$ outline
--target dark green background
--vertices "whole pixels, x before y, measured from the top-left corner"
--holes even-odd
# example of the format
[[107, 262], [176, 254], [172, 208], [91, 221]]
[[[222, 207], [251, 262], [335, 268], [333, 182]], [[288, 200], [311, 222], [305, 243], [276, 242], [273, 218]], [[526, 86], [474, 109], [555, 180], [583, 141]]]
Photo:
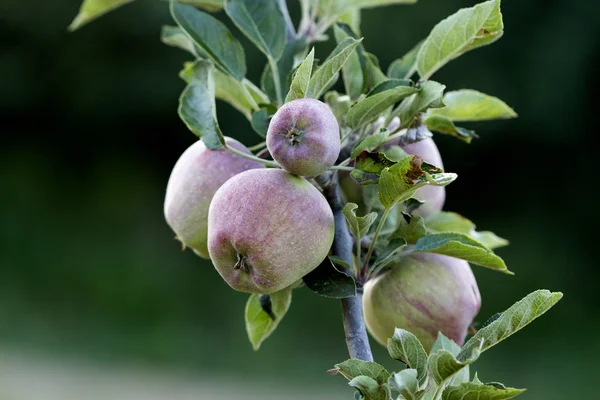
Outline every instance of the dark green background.
[[[137, 1], [70, 35], [65, 29], [78, 10], [79, 1], [1, 0], [0, 15], [0, 348], [44, 352], [59, 358], [87, 358], [109, 365], [132, 362], [188, 371], [193, 374], [227, 374], [234, 386], [238, 377], [294, 382], [294, 388], [306, 388], [306, 398], [321, 398], [312, 385], [337, 388], [341, 398], [352, 398], [341, 377], [328, 377], [323, 372], [346, 356], [338, 304], [303, 291], [296, 291], [290, 313], [259, 353], [254, 353], [247, 341], [242, 317], [246, 295], [229, 290], [210, 265], [188, 252], [182, 253], [162, 215], [164, 189], [174, 161], [195, 138], [180, 121], [176, 113], [178, 96], [185, 84], [176, 76], [187, 54], [159, 43], [160, 25], [171, 22], [165, 1]], [[436, 135], [448, 171], [457, 172], [460, 178], [449, 187], [446, 209], [463, 213], [479, 225], [511, 240], [511, 246], [498, 251], [517, 276], [512, 277], [475, 267], [483, 299], [480, 322], [539, 287], [563, 291], [566, 297], [551, 312], [483, 357], [475, 366], [483, 380], [530, 388], [522, 399], [594, 398], [596, 382], [591, 381], [600, 349], [597, 282], [599, 276], [595, 242], [598, 223], [596, 122], [600, 32], [600, 3], [592, 1], [506, 0], [503, 5], [505, 35], [497, 44], [463, 55], [434, 76], [450, 89], [473, 88], [502, 98], [520, 114], [519, 119], [474, 125], [482, 138], [468, 145], [446, 136]], [[435, 23], [461, 7], [476, 3], [469, 0], [422, 0], [414, 6], [388, 7], [364, 12], [362, 29], [367, 49], [377, 55], [384, 68], [427, 34]], [[220, 123], [224, 133], [254, 145], [258, 140], [244, 118], [226, 104], [218, 103]], [[249, 77], [256, 81], [265, 62], [260, 53], [246, 46]], [[401, 368], [388, 360], [384, 350], [373, 343], [377, 358], [391, 368]], [[317, 46], [318, 58], [325, 58], [330, 45]]]

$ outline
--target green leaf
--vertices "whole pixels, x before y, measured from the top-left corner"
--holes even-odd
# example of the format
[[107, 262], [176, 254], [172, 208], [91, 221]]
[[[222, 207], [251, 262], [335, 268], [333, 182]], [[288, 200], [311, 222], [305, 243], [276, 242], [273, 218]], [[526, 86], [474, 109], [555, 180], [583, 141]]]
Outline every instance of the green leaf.
[[430, 115], [446, 117], [454, 122], [465, 121], [482, 121], [486, 120], [516, 118], [517, 114], [506, 103], [499, 99], [474, 90], [463, 89], [446, 93], [444, 100], [446, 107], [430, 111]]
[[[435, 353], [439, 350], [445, 350], [452, 354], [455, 358], [461, 351], [461, 347], [452, 340], [444, 336], [442, 332], [438, 332], [438, 336], [431, 350], [431, 354]], [[459, 384], [465, 382], [469, 382], [470, 376], [469, 367], [468, 365], [461, 369], [459, 373], [454, 376], [453, 384]]]
[[388, 79], [386, 75], [382, 71], [377, 57], [373, 54], [363, 51], [363, 61], [366, 78], [365, 87], [366, 91], [370, 90], [382, 82]]
[[227, 14], [238, 28], [268, 57], [277, 61], [281, 56], [286, 44], [286, 23], [278, 2], [271, 0], [225, 0], [225, 10]]
[[430, 375], [438, 386], [444, 386], [460, 373], [461, 370], [478, 359], [482, 351], [481, 349], [482, 341], [480, 341], [478, 346], [471, 348], [470, 351], [464, 360], [460, 360], [449, 351], [444, 349], [439, 349], [434, 353], [432, 352], [429, 357], [427, 367]]
[[[282, 93], [286, 93], [289, 89], [293, 73], [296, 56], [306, 50], [307, 43], [305, 37], [287, 42], [282, 55], [277, 62], [277, 67], [279, 74]], [[275, 101], [277, 96], [271, 64], [270, 63], [266, 65], [261, 78], [261, 84], [272, 100]]]
[[481, 342], [483, 342], [481, 349], [482, 352], [497, 344], [521, 329], [543, 314], [558, 302], [562, 298], [563, 294], [559, 292], [551, 292], [547, 290], [538, 290], [528, 295], [505, 311], [493, 322], [487, 326], [481, 329], [466, 343], [457, 357], [460, 360], [465, 360], [473, 349]]
[[[379, 181], [379, 199], [382, 205], [387, 209], [391, 208], [396, 204], [407, 200], [413, 196], [419, 188], [427, 185], [442, 186], [446, 186], [457, 178], [456, 174], [450, 173], [440, 173], [430, 174], [422, 168], [424, 167], [430, 169], [430, 165], [422, 162], [421, 158], [414, 156], [409, 156], [402, 159], [397, 163], [391, 167], [384, 169], [381, 173]], [[439, 172], [439, 169], [434, 170]]]
[[390, 357], [400, 361], [407, 365], [408, 367], [417, 371], [416, 377], [421, 384], [425, 383], [427, 376], [427, 355], [420, 341], [411, 333], [402, 329], [396, 328], [392, 337], [393, 338], [388, 339], [387, 346]]
[[388, 383], [391, 389], [400, 393], [401, 399], [406, 400], [416, 400], [422, 397], [418, 395], [419, 389], [419, 381], [417, 380], [417, 376], [418, 372], [414, 369], [406, 369], [394, 374], [389, 378]]
[[161, 41], [165, 44], [170, 46], [179, 48], [184, 50], [195, 56], [199, 56], [197, 50], [201, 50], [199, 51], [202, 52], [202, 50], [198, 48], [190, 38], [186, 35], [182, 29], [176, 26], [163, 25], [161, 31]]
[[431, 234], [423, 237], [418, 240], [413, 250], [416, 252], [424, 252], [440, 254], [465, 260], [475, 264], [509, 274], [514, 274], [507, 269], [504, 262], [501, 258], [494, 254], [494, 252], [475, 240], [464, 234], [458, 233], [450, 232], [448, 233], [441, 233]]
[[358, 102], [353, 106], [351, 108], [347, 115], [347, 122], [350, 127], [355, 128], [361, 127], [374, 120], [388, 108], [404, 98], [417, 92], [421, 89], [409, 86], [399, 86], [370, 96]]
[[464, 8], [437, 24], [433, 29], [423, 44], [417, 56], [417, 69], [422, 80], [426, 80], [445, 64], [464, 53], [474, 49], [491, 43], [499, 39], [503, 33], [502, 15], [500, 11], [500, 0], [490, 0], [469, 8]]
[[474, 131], [466, 129], [461, 127], [457, 127], [449, 118], [441, 116], [435, 115], [426, 116], [425, 122], [427, 126], [430, 130], [454, 136], [463, 141], [467, 143], [471, 142], [473, 138], [478, 138]]
[[421, 84], [421, 91], [405, 99], [392, 114], [399, 116], [402, 128], [411, 126], [417, 115], [422, 112], [430, 108], [436, 108], [443, 107], [444, 103], [442, 99], [445, 85], [439, 83], [434, 81], [426, 81]]
[[427, 234], [427, 229], [425, 225], [425, 222], [422, 217], [415, 215], [411, 216], [411, 215], [403, 212], [398, 220], [399, 225], [395, 232], [393, 233], [392, 237], [400, 237], [404, 239], [408, 244], [415, 244], [419, 239]]
[[358, 241], [368, 233], [369, 229], [375, 221], [377, 217], [377, 212], [372, 212], [362, 217], [357, 217], [354, 210], [358, 209], [358, 205], [354, 203], [347, 203], [343, 208], [342, 212], [346, 219], [349, 227], [351, 231], [354, 235]]
[[276, 107], [269, 104], [263, 106], [257, 111], [252, 114], [251, 119], [251, 125], [254, 131], [264, 138], [267, 134], [269, 124], [272, 117], [278, 109]]
[[376, 153], [364, 151], [357, 156], [355, 163], [355, 168], [351, 173], [351, 177], [353, 178], [362, 185], [376, 184], [379, 180], [379, 176], [384, 169], [393, 166], [395, 163], [389, 159], [382, 153]]
[[[239, 111], [246, 116], [247, 119], [251, 119], [254, 111], [259, 110], [259, 106], [250, 92], [249, 88], [254, 86], [251, 82], [245, 79], [241, 82], [229, 75], [217, 69], [213, 69], [213, 75], [215, 90], [215, 97], [230, 104]], [[180, 77], [188, 83], [193, 79], [195, 63], [186, 63], [185, 67], [180, 73]], [[265, 95], [258, 89], [254, 87], [253, 90], [257, 90], [256, 94], [260, 93], [258, 98], [261, 102], [268, 101]]]
[[404, 4], [413, 4], [417, 2], [417, 0], [341, 0], [343, 1], [338, 1], [346, 7], [369, 8], [373, 8], [382, 6]]
[[521, 389], [509, 388], [496, 385], [467, 382], [456, 386], [447, 387], [442, 396], [442, 400], [504, 400], [511, 399], [524, 392], [526, 389]]
[[375, 362], [364, 361], [359, 359], [350, 359], [335, 365], [336, 369], [333, 372], [338, 372], [347, 379], [351, 380], [359, 376], [367, 376], [375, 380], [379, 384], [386, 384], [391, 374], [381, 365]]
[[205, 9], [205, 10], [213, 12], [218, 11], [224, 7], [224, 0], [178, 0], [179, 2], [188, 4]]
[[206, 60], [200, 60], [194, 64], [193, 72], [193, 76], [180, 97], [178, 112], [181, 119], [192, 132], [201, 138], [207, 147], [214, 150], [222, 147], [225, 143], [224, 138], [217, 123], [216, 114], [213, 73], [214, 67], [213, 62]]
[[367, 137], [358, 143], [351, 153], [351, 158], [353, 159], [357, 157], [360, 153], [364, 151], [371, 152], [375, 150], [379, 147], [384, 144], [390, 133], [386, 130], [387, 131], [377, 133]]
[[[350, 96], [351, 100], [355, 100], [361, 95], [363, 87], [364, 81], [363, 71], [358, 52], [353, 52], [349, 57], [346, 63], [342, 67], [342, 75], [346, 93]], [[351, 36], [343, 29], [338, 25], [334, 25], [334, 35], [337, 43], [340, 44], [345, 39]]]
[[337, 46], [323, 64], [318, 68], [310, 79], [308, 88], [306, 93], [306, 97], [314, 98], [318, 98], [329, 88], [344, 64], [363, 39], [358, 40], [348, 37], [339, 44]]
[[300, 98], [304, 98], [308, 89], [310, 79], [311, 79], [312, 70], [314, 62], [314, 47], [300, 65], [295, 73], [291, 83], [290, 88], [285, 100], [286, 103], [293, 100]]
[[358, 376], [350, 381], [349, 384], [352, 388], [353, 387], [359, 391], [365, 400], [389, 400], [391, 396], [390, 388], [388, 384], [379, 384], [372, 378], [368, 376]]
[[186, 34], [222, 69], [230, 74], [239, 81], [243, 80], [246, 70], [245, 57], [243, 47], [224, 24], [210, 15], [194, 8], [193, 6], [182, 4], [172, 0], [171, 3], [171, 13], [174, 19]]
[[339, 299], [356, 296], [356, 284], [353, 278], [345, 273], [337, 269], [331, 260], [327, 256], [318, 267], [302, 278], [308, 288], [317, 294], [326, 297]]
[[497, 236], [493, 233], [488, 231], [479, 232], [475, 230], [475, 224], [465, 217], [457, 213], [451, 212], [440, 212], [431, 215], [427, 218], [426, 223], [428, 230], [433, 233], [454, 232], [461, 233], [469, 236], [482, 244], [491, 250], [508, 245], [509, 241]]
[[401, 79], [386, 79], [375, 86], [367, 95], [370, 96], [401, 86], [415, 86], [411, 80]]
[[338, 123], [342, 129], [346, 129], [346, 123], [345, 121], [346, 115], [351, 105], [351, 100], [349, 96], [345, 95], [341, 95], [335, 91], [328, 91], [324, 96], [324, 100], [331, 110], [335, 116], [338, 121]]
[[264, 303], [261, 306], [261, 295], [253, 294], [250, 296], [246, 304], [245, 311], [246, 330], [250, 341], [255, 351], [259, 349], [263, 341], [269, 337], [276, 328], [287, 312], [291, 303], [292, 291], [289, 287], [278, 292], [270, 294], [270, 309], [265, 310]]
[[409, 79], [416, 71], [416, 65], [417, 55], [424, 41], [421, 41], [413, 48], [401, 58], [393, 61], [390, 65], [387, 72], [387, 76], [390, 78], [401, 79]]
[[83, 0], [79, 12], [68, 28], [69, 31], [74, 31], [97, 18], [115, 9], [132, 2], [134, 0]]

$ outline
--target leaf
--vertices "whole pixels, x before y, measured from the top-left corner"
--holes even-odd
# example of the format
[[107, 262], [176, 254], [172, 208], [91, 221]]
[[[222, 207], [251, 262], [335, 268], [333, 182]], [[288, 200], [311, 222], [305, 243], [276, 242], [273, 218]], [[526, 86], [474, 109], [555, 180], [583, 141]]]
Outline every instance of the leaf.
[[500, 38], [503, 33], [502, 15], [500, 11], [500, 0], [490, 0], [469, 8], [464, 8], [437, 24], [426, 39], [417, 56], [417, 69], [422, 80], [427, 80], [439, 69], [448, 62], [464, 53], [479, 47], [492, 43]]
[[375, 362], [369, 361], [365, 361], [358, 359], [350, 359], [335, 365], [336, 369], [335, 371], [338, 372], [347, 379], [351, 380], [359, 376], [367, 376], [375, 380], [379, 384], [387, 383], [390, 376], [389, 372], [381, 365]]
[[363, 51], [363, 58], [364, 68], [366, 77], [365, 88], [363, 88], [367, 91], [373, 88], [382, 82], [388, 79], [386, 75], [382, 71], [377, 57], [373, 54]]
[[346, 219], [349, 227], [351, 231], [354, 235], [358, 241], [368, 233], [369, 229], [375, 221], [377, 217], [377, 212], [372, 212], [362, 217], [356, 217], [355, 211], [358, 207], [358, 205], [354, 203], [347, 203], [343, 208], [342, 212]]
[[351, 177], [353, 178], [362, 185], [375, 184], [378, 182], [380, 173], [386, 168], [393, 166], [395, 163], [387, 158], [383, 153], [376, 153], [364, 151], [357, 156], [354, 169], [351, 173]]
[[387, 346], [390, 357], [400, 361], [407, 365], [408, 367], [417, 371], [417, 378], [420, 383], [423, 384], [427, 377], [427, 355], [420, 341], [411, 333], [402, 329], [396, 328], [392, 337], [393, 338], [388, 339]]
[[390, 5], [405, 4], [413, 4], [417, 2], [417, 0], [347, 0], [340, 2], [347, 7], [367, 8], [371, 8]]
[[[217, 69], [213, 69], [213, 75], [215, 91], [215, 97], [230, 104], [239, 111], [246, 116], [247, 119], [251, 119], [252, 113], [256, 110], [260, 109], [254, 98], [250, 93], [248, 89], [250, 82], [245, 79], [241, 82], [237, 81], [231, 76]], [[180, 77], [188, 83], [193, 79], [194, 70], [196, 63], [186, 63], [185, 67], [180, 73]]]
[[213, 74], [214, 66], [212, 62], [207, 60], [200, 60], [194, 64], [192, 78], [180, 97], [178, 112], [181, 119], [192, 132], [201, 138], [205, 145], [209, 148], [215, 150], [221, 148], [225, 143], [223, 135], [221, 132], [216, 119], [215, 98]]
[[385, 91], [391, 89], [401, 86], [415, 86], [411, 80], [401, 79], [386, 79], [375, 86], [368, 94], [368, 97]]
[[413, 250], [416, 252], [423, 252], [440, 254], [457, 258], [511, 275], [514, 274], [508, 270], [504, 262], [501, 258], [494, 254], [494, 252], [475, 240], [464, 234], [458, 233], [450, 232], [448, 233], [442, 233], [430, 234], [419, 239], [416, 244]]
[[341, 128], [344, 129], [346, 128], [346, 123], [345, 121], [346, 115], [351, 105], [351, 100], [349, 96], [345, 95], [341, 95], [335, 91], [328, 91], [324, 96], [324, 100], [331, 110], [335, 116]]
[[308, 88], [314, 62], [314, 47], [300, 65], [295, 73], [291, 83], [290, 88], [285, 100], [286, 103], [299, 98], [304, 98]]
[[358, 102], [353, 106], [352, 106], [347, 115], [347, 122], [350, 127], [357, 128], [366, 125], [374, 120], [389, 107], [406, 97], [418, 92], [420, 89], [409, 86], [397, 86], [397, 87], [372, 95]]
[[417, 380], [417, 376], [418, 372], [414, 369], [406, 369], [394, 374], [389, 378], [388, 383], [391, 389], [400, 393], [400, 394], [404, 400], [415, 400], [420, 397], [416, 395], [419, 391], [419, 381]]
[[251, 125], [254, 131], [264, 138], [267, 134], [269, 124], [272, 117], [277, 110], [274, 106], [268, 104], [263, 106], [257, 111], [252, 114], [251, 119]]
[[466, 343], [456, 358], [464, 361], [473, 348], [477, 347], [479, 342], [483, 342], [481, 349], [482, 352], [497, 344], [521, 329], [543, 314], [558, 302], [562, 298], [563, 294], [559, 292], [551, 292], [547, 290], [538, 290], [528, 295], [505, 311], [494, 321], [487, 326], [481, 329]]
[[325, 258], [319, 266], [308, 274], [303, 277], [304, 282], [308, 288], [317, 294], [326, 297], [338, 299], [352, 297], [356, 295], [356, 283], [352, 277], [337, 269], [333, 263], [329, 258]]
[[224, 7], [224, 0], [178, 0], [179, 2], [188, 4], [205, 9], [212, 12], [218, 11]]
[[319, 98], [323, 93], [331, 84], [344, 64], [363, 39], [358, 40], [348, 37], [339, 44], [337, 46], [326, 60], [315, 72], [309, 81], [309, 85], [305, 97], [314, 98]]
[[[282, 55], [277, 62], [277, 67], [280, 78], [280, 84], [282, 89], [282, 93], [286, 93], [289, 89], [294, 68], [296, 56], [306, 50], [307, 43], [305, 38], [300, 38], [287, 43], [285, 47]], [[266, 65], [261, 78], [261, 83], [265, 90], [273, 101], [275, 101], [277, 97], [273, 74], [270, 63]]]
[[495, 385], [475, 383], [473, 382], [466, 382], [459, 385], [447, 388], [443, 393], [442, 400], [504, 400], [511, 399], [524, 392], [526, 389], [519, 389], [503, 387], [499, 387]]
[[508, 241], [495, 235], [494, 233], [487, 231], [479, 232], [475, 230], [475, 224], [465, 217], [457, 213], [451, 212], [445, 212], [443, 211], [432, 215], [427, 218], [426, 223], [428, 230], [433, 233], [452, 232], [462, 233], [469, 236], [482, 244], [486, 247], [492, 250], [496, 248], [508, 245]]
[[246, 70], [245, 57], [243, 47], [224, 24], [212, 16], [189, 5], [182, 4], [172, 0], [171, 3], [171, 13], [174, 19], [186, 34], [221, 68], [230, 74], [239, 81], [243, 80]]
[[[356, 99], [361, 95], [363, 87], [364, 81], [363, 71], [358, 52], [353, 52], [349, 57], [345, 64], [342, 67], [342, 74], [345, 90], [352, 100]], [[334, 35], [337, 43], [340, 44], [345, 38], [352, 37], [343, 29], [338, 25], [334, 25]]]
[[68, 28], [69, 31], [73, 31], [111, 11], [124, 5], [132, 2], [134, 0], [83, 0], [79, 12]]
[[467, 128], [458, 127], [448, 118], [443, 116], [435, 115], [426, 116], [425, 122], [427, 126], [430, 130], [454, 136], [463, 141], [467, 143], [471, 142], [473, 138], [478, 138], [474, 131], [466, 129]]
[[384, 169], [381, 173], [379, 181], [379, 199], [381, 203], [386, 209], [392, 207], [396, 204], [407, 200], [413, 196], [419, 188], [428, 185], [441, 186], [445, 186], [456, 179], [456, 174], [448, 173], [440, 173], [430, 174], [422, 167], [431, 168], [428, 164], [422, 162], [422, 158], [415, 156], [409, 156], [402, 159], [397, 163], [391, 167]]
[[443, 349], [439, 349], [434, 353], [432, 352], [429, 357], [427, 367], [430, 375], [438, 386], [446, 385], [453, 378], [459, 374], [461, 370], [478, 359], [482, 351], [481, 349], [482, 341], [480, 341], [478, 346], [471, 348], [470, 351], [464, 360], [457, 359], [450, 351]]
[[427, 234], [427, 230], [423, 218], [419, 216], [415, 215], [411, 216], [411, 215], [403, 212], [398, 220], [399, 221], [399, 225], [395, 232], [393, 233], [392, 237], [400, 237], [404, 239], [408, 244], [415, 244], [419, 239]]
[[486, 120], [514, 118], [518, 116], [507, 104], [498, 98], [473, 90], [464, 89], [462, 90], [448, 92], [444, 97], [445, 107], [435, 110], [430, 110], [430, 115], [446, 117], [454, 122], [465, 121], [482, 121]]
[[391, 396], [390, 388], [388, 384], [379, 384], [372, 378], [368, 376], [358, 376], [350, 381], [349, 384], [352, 387], [356, 388], [361, 394], [365, 400], [389, 400]]
[[443, 107], [444, 103], [442, 99], [445, 85], [439, 83], [434, 81], [426, 81], [421, 84], [421, 91], [405, 99], [392, 114], [399, 116], [402, 128], [411, 126], [417, 115], [422, 112], [430, 108], [436, 108]]
[[278, 2], [271, 0], [225, 0], [225, 10], [227, 14], [237, 27], [268, 57], [276, 61], [281, 57], [286, 43], [286, 23]]
[[393, 61], [390, 65], [387, 72], [387, 76], [390, 78], [401, 79], [409, 79], [416, 71], [416, 61], [418, 52], [422, 45], [424, 41], [420, 41], [419, 43], [401, 58]]
[[[431, 354], [435, 353], [439, 350], [445, 350], [452, 354], [455, 358], [461, 351], [461, 347], [452, 340], [444, 336], [442, 332], [438, 332], [438, 336], [431, 350]], [[458, 384], [465, 382], [469, 382], [470, 376], [469, 367], [468, 365], [463, 368], [460, 371], [455, 377], [453, 383]]]
[[[269, 337], [276, 328], [287, 312], [291, 303], [292, 291], [289, 287], [278, 292], [270, 294], [270, 313], [266, 312], [261, 303], [260, 299], [261, 295], [253, 294], [250, 296], [246, 304], [245, 311], [246, 330], [250, 341], [255, 351], [259, 349], [263, 341]], [[274, 315], [275, 319], [272, 318]]]
[[389, 135], [390, 134], [386, 131], [380, 132], [367, 137], [357, 144], [355, 148], [352, 150], [350, 158], [354, 159], [361, 153], [364, 151], [371, 152], [375, 150], [384, 144]]
[[170, 46], [179, 48], [184, 50], [195, 56], [198, 56], [196, 49], [200, 50], [189, 37], [184, 33], [182, 29], [176, 26], [163, 25], [161, 31], [161, 41], [165, 44]]

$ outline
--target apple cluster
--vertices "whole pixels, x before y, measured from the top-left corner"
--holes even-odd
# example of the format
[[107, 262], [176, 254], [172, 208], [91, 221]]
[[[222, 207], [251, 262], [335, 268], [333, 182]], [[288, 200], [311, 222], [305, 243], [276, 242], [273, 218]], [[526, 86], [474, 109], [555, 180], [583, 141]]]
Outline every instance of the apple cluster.
[[[332, 210], [321, 192], [306, 179], [322, 174], [334, 165], [340, 152], [340, 135], [337, 120], [327, 105], [317, 100], [302, 98], [287, 103], [276, 112], [270, 123], [266, 140], [268, 149], [273, 158], [282, 168], [265, 168], [261, 163], [244, 158], [225, 149], [210, 150], [200, 141], [188, 148], [175, 165], [168, 184], [164, 210], [166, 219], [180, 241], [201, 257], [210, 258], [217, 271], [233, 289], [249, 293], [269, 294], [290, 286], [317, 267], [327, 257], [333, 241], [335, 228]], [[236, 140], [226, 137], [226, 145], [250, 155], [250, 151]]]
[[[272, 117], [267, 132], [266, 145], [271, 156], [281, 168], [267, 168], [260, 162], [246, 158], [227, 149], [211, 150], [199, 141], [190, 146], [176, 163], [168, 183], [164, 210], [167, 221], [181, 242], [203, 258], [209, 258], [220, 275], [235, 290], [258, 294], [270, 294], [291, 286], [322, 263], [329, 253], [334, 239], [335, 226], [332, 210], [320, 190], [307, 179], [321, 175], [334, 165], [340, 155], [340, 131], [336, 117], [324, 102], [303, 97], [284, 104]], [[470, 267], [466, 261], [434, 254], [421, 254], [404, 257], [393, 267], [364, 283], [363, 306], [367, 328], [378, 341], [384, 345], [397, 327], [413, 332], [429, 350], [440, 331], [459, 344], [463, 343], [469, 326], [480, 308], [480, 295]], [[442, 210], [445, 198], [445, 187], [424, 186], [414, 196], [424, 202], [413, 214], [425, 218]], [[427, 137], [409, 144], [397, 143], [408, 154], [420, 156], [427, 163], [443, 169], [441, 156], [433, 140]], [[231, 138], [225, 138], [225, 145], [248, 155], [252, 154], [243, 144]]]

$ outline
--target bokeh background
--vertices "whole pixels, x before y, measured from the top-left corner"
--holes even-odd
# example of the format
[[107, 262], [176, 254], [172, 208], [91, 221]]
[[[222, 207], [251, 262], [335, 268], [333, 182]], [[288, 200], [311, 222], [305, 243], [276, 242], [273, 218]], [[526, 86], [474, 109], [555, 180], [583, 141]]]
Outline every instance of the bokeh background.
[[[338, 303], [298, 290], [290, 311], [274, 335], [255, 354], [247, 341], [243, 318], [246, 295], [229, 290], [209, 264], [180, 248], [162, 215], [163, 194], [170, 171], [181, 152], [196, 139], [176, 116], [178, 96], [185, 84], [176, 76], [187, 54], [159, 43], [160, 26], [171, 22], [165, 1], [137, 1], [71, 34], [65, 30], [79, 8], [79, 1], [1, 0], [0, 9], [0, 399], [7, 400], [60, 399], [203, 399], [226, 398], [347, 399], [353, 397], [343, 378], [326, 376], [326, 369], [347, 358]], [[476, 362], [481, 379], [530, 389], [521, 399], [596, 398], [594, 376], [600, 351], [597, 286], [599, 271], [595, 243], [599, 217], [595, 166], [600, 55], [600, 3], [589, 0], [504, 1], [505, 36], [496, 44], [470, 53], [447, 65], [434, 77], [452, 89], [473, 88], [502, 98], [520, 114], [519, 119], [473, 125], [482, 138], [468, 145], [443, 135], [436, 135], [447, 169], [460, 175], [448, 189], [447, 209], [467, 215], [482, 228], [511, 239], [511, 245], [498, 251], [517, 276], [511, 277], [474, 267], [483, 297], [480, 322], [538, 288], [564, 291], [565, 297], [551, 312]], [[379, 56], [383, 68], [426, 36], [435, 23], [462, 7], [475, 4], [473, 0], [421, 0], [417, 5], [389, 7], [364, 12], [362, 29], [367, 49]], [[251, 145], [258, 141], [245, 119], [226, 104], [217, 104], [222, 131]], [[250, 78], [257, 81], [265, 61], [260, 53], [246, 46]], [[377, 359], [391, 369], [402, 367], [389, 360], [384, 349], [373, 343]], [[322, 44], [316, 49], [323, 59], [332, 44]], [[297, 3], [291, 2], [292, 14], [298, 15]]]

